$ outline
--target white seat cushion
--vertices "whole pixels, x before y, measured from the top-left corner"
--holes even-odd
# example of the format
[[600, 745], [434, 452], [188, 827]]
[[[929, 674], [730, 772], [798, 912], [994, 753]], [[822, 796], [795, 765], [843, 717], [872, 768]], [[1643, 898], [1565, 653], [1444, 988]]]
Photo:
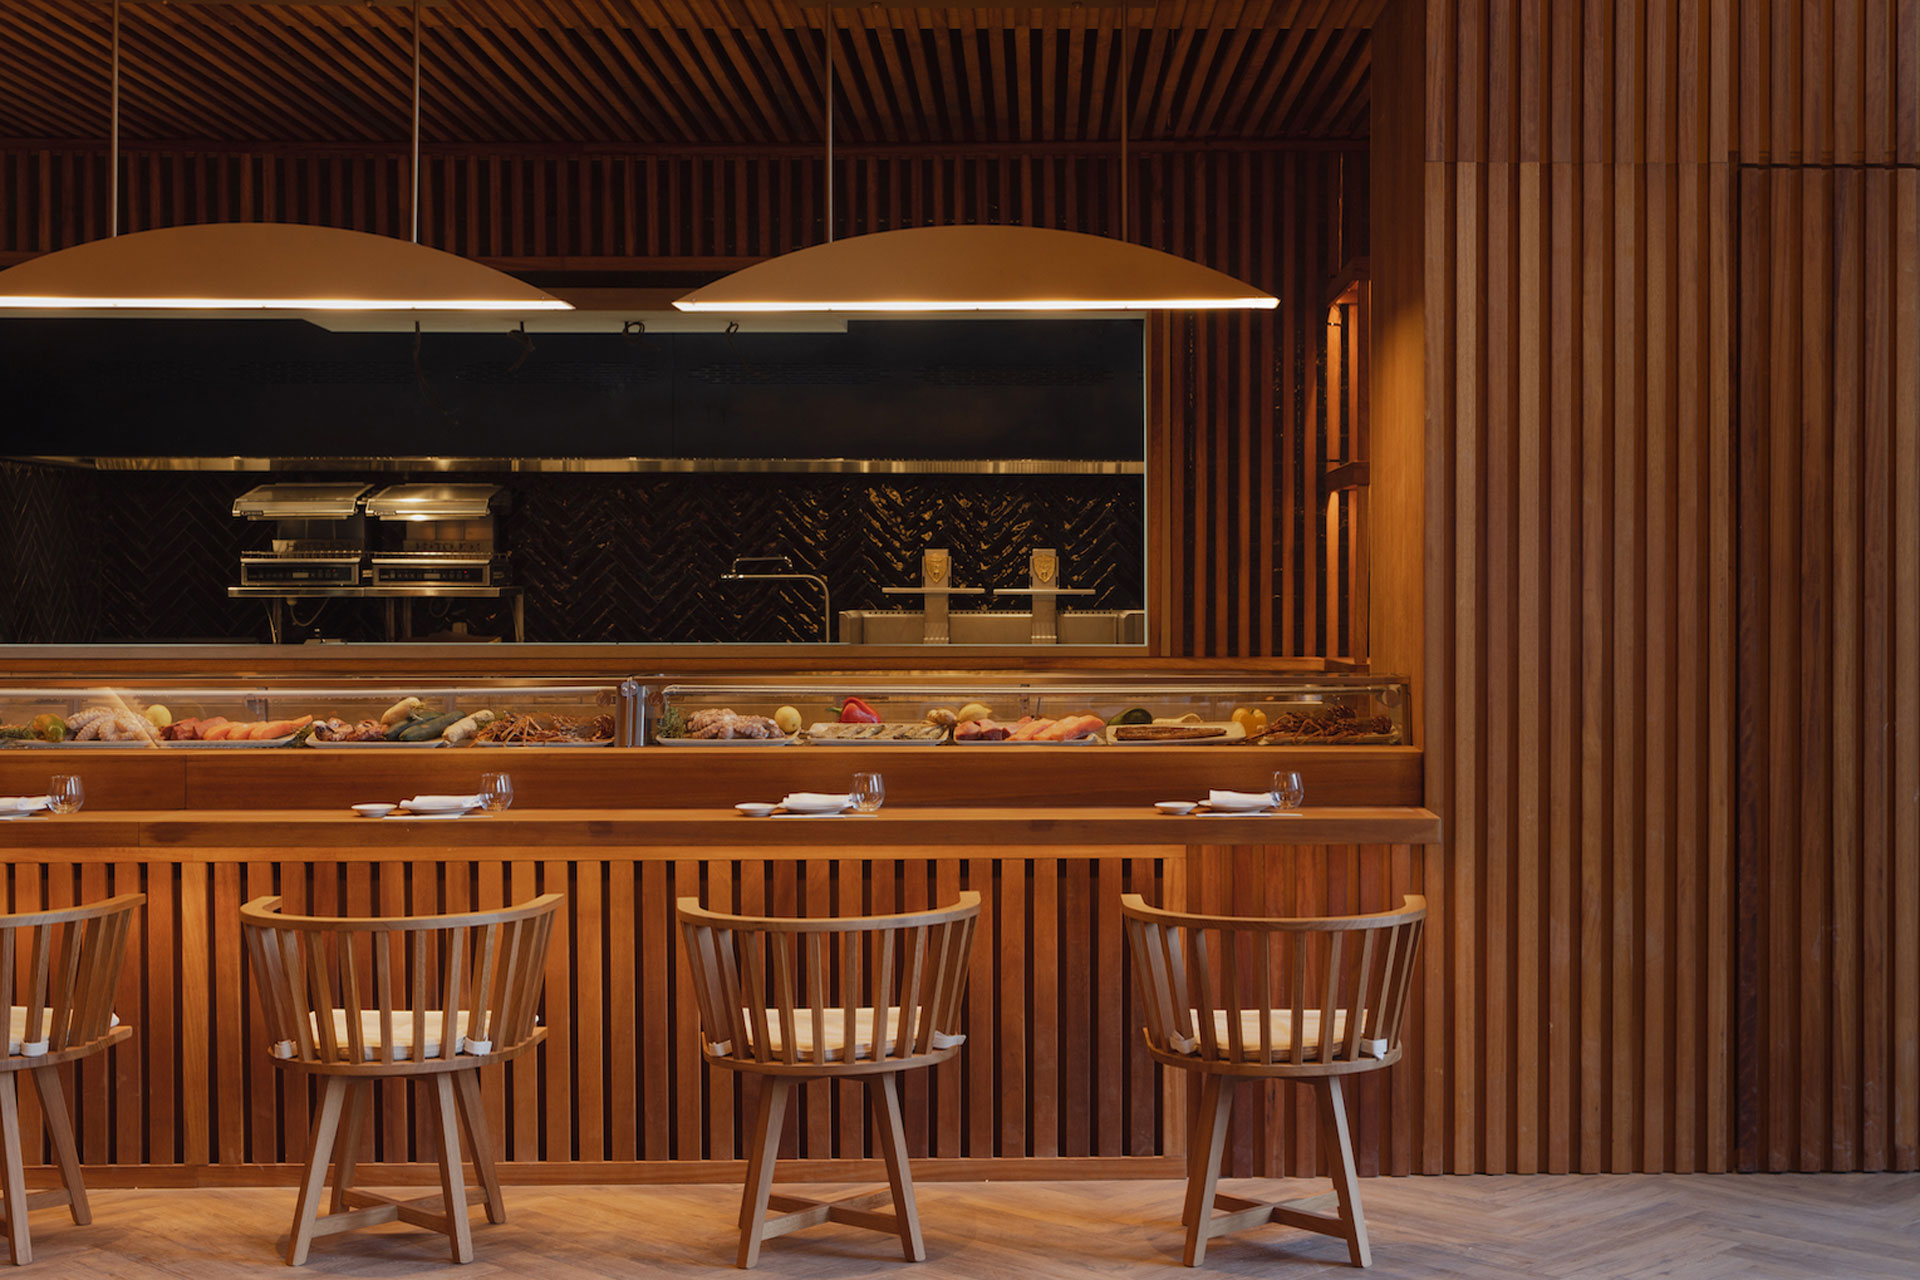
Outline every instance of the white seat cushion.
[[[7, 1054], [31, 1057], [45, 1055], [49, 1050], [49, 1031], [51, 1024], [51, 1009], [43, 1009], [38, 1030], [39, 1034], [29, 1040], [27, 1034], [28, 1011], [24, 1006], [13, 1005], [9, 1010]], [[117, 1027], [120, 1021], [116, 1015], [110, 1015], [110, 1027]]]
[[[827, 1062], [846, 1061], [845, 1010], [836, 1007], [823, 1010], [823, 1020]], [[874, 1053], [873, 1009], [860, 1008], [855, 1010], [854, 1060], [871, 1059]], [[815, 1051], [813, 1011], [810, 1007], [794, 1010], [796, 1050], [801, 1059], [812, 1059]], [[768, 1026], [768, 1051], [776, 1057], [784, 1055], [784, 1038], [778, 1009], [767, 1009], [766, 1014]], [[931, 1049], [940, 1050], [956, 1047], [966, 1042], [965, 1034], [952, 1035], [936, 1030], [931, 1035]], [[893, 1033], [900, 1020], [900, 1009], [890, 1006], [886, 1011], [885, 1040], [894, 1053], [899, 1051], [892, 1044]], [[728, 1056], [731, 1052], [731, 1041], [723, 1041], [709, 1046], [715, 1056]]]
[[[1292, 1016], [1291, 1009], [1276, 1009], [1267, 1014], [1272, 1048], [1277, 1059], [1286, 1059], [1291, 1052]], [[1302, 1053], [1317, 1060], [1321, 1037], [1321, 1010], [1302, 1009]], [[1244, 1055], [1254, 1057], [1260, 1053], [1260, 1013], [1256, 1010], [1241, 1010], [1239, 1019]], [[1230, 1053], [1229, 1016], [1226, 1010], [1213, 1010], [1212, 1020], [1219, 1051], [1223, 1057]], [[1335, 1009], [1333, 1034], [1336, 1058], [1345, 1056], [1345, 1042], [1347, 1031], [1347, 1010]], [[1179, 1053], [1200, 1056], [1205, 1048], [1201, 1040], [1176, 1034], [1170, 1037], [1172, 1048]], [[1363, 1038], [1359, 1043], [1360, 1056], [1381, 1057], [1387, 1052], [1386, 1041]]]
[[[415, 1061], [415, 1024], [413, 1010], [395, 1009], [391, 1015], [393, 1058], [398, 1061]], [[362, 1059], [369, 1062], [382, 1061], [381, 1016], [378, 1010], [364, 1010], [359, 1017], [364, 1048]], [[442, 1012], [430, 1009], [424, 1016], [425, 1042], [418, 1057], [424, 1059], [442, 1056], [444, 1020]], [[464, 1036], [469, 1016], [463, 1010], [454, 1019], [459, 1053], [483, 1054], [491, 1050], [491, 1043], [470, 1041]], [[333, 1035], [343, 1057], [350, 1053], [347, 1011], [337, 1008], [332, 1011]], [[275, 1056], [285, 1058], [297, 1057], [297, 1046], [284, 1041], [274, 1046]], [[318, 1015], [310, 1014], [310, 1030], [315, 1042], [316, 1052], [320, 1051]]]

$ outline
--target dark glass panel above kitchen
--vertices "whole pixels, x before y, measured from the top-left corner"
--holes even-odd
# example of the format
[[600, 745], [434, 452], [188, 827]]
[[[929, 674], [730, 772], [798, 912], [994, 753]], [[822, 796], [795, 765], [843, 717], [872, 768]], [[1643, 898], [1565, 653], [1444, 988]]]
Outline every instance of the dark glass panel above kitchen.
[[284, 457], [451, 456], [1138, 460], [1144, 458], [1142, 333], [1138, 320], [856, 322], [835, 334], [535, 334], [530, 345], [512, 334], [426, 333], [417, 348], [412, 334], [331, 332], [297, 321], [0, 320], [0, 454], [96, 457]]

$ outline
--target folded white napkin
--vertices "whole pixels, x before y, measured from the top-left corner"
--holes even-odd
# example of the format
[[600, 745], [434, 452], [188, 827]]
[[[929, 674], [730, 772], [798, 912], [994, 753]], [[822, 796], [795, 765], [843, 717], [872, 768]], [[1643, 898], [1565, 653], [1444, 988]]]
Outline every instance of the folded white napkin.
[[33, 812], [50, 807], [51, 797], [46, 795], [39, 796], [0, 797], [0, 812], [18, 812], [23, 813]]
[[403, 802], [403, 807], [412, 808], [418, 807], [449, 808], [458, 806], [477, 807], [481, 804], [481, 797], [476, 794], [467, 796], [455, 795], [424, 795], [415, 797]]
[[816, 806], [840, 805], [845, 807], [852, 804], [851, 794], [807, 793], [802, 792], [788, 794], [783, 801], [783, 805], [790, 807], [795, 805]]
[[1225, 790], [1210, 790], [1208, 802], [1212, 807], [1245, 808], [1265, 807], [1273, 805], [1273, 797], [1268, 793], [1250, 793]]

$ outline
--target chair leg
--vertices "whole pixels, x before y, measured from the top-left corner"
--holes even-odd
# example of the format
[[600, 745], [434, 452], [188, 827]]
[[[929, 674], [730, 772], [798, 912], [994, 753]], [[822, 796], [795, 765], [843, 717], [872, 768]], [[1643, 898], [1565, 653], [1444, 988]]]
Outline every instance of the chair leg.
[[906, 1260], [916, 1262], [925, 1260], [926, 1252], [916, 1207], [914, 1189], [900, 1106], [897, 1073], [888, 1073], [869, 1078], [868, 1093], [878, 1130], [878, 1136], [887, 1168], [901, 1243]]
[[477, 1070], [454, 1072], [456, 1098], [472, 1164], [485, 1193], [485, 1202], [488, 1221], [495, 1224], [504, 1223], [507, 1219], [503, 1196], [498, 1178]]
[[[1233, 1085], [1207, 1072], [1200, 1118], [1204, 1148], [1199, 1154], [1202, 1164], [1197, 1181], [1189, 1185], [1189, 1207], [1192, 1217], [1188, 1224], [1184, 1263], [1190, 1267], [1199, 1267], [1204, 1259], [1233, 1097]], [[1206, 1094], [1210, 1089], [1212, 1106]]]
[[460, 1140], [458, 1107], [452, 1073], [442, 1072], [433, 1076], [432, 1089], [434, 1126], [439, 1148], [439, 1167], [443, 1204], [452, 1259], [457, 1263], [470, 1263], [473, 1257], [471, 1225], [468, 1209]]
[[343, 1107], [343, 1119], [336, 1143], [330, 1212], [342, 1212], [345, 1208], [345, 1194], [353, 1186], [357, 1172], [357, 1165], [371, 1107], [373, 1081], [369, 1079], [350, 1079]]
[[66, 1105], [58, 1068], [41, 1066], [30, 1070], [42, 1104], [42, 1109], [60, 1178], [68, 1196], [71, 1217], [78, 1226], [91, 1223], [90, 1207], [84, 1186], [71, 1118]]
[[25, 1265], [32, 1260], [21, 1141], [21, 1127], [18, 1103], [17, 1072], [0, 1073], [0, 1144], [4, 1144], [4, 1152], [0, 1154], [0, 1180], [4, 1186], [6, 1224], [11, 1260], [15, 1265]]
[[739, 1268], [749, 1269], [756, 1265], [766, 1219], [773, 1174], [791, 1083], [788, 1078], [770, 1076], [761, 1081], [757, 1126], [752, 1138], [740, 1216], [741, 1235], [737, 1259]]
[[1351, 1265], [1364, 1268], [1371, 1265], [1370, 1245], [1365, 1224], [1347, 1114], [1340, 1079], [1336, 1076], [1316, 1082], [1315, 1091], [1319, 1101], [1322, 1136], [1339, 1205], [1340, 1218], [1347, 1231]]
[[1181, 1222], [1183, 1226], [1191, 1226], [1196, 1219], [1196, 1203], [1205, 1170], [1203, 1158], [1207, 1149], [1206, 1137], [1208, 1118], [1217, 1104], [1221, 1078], [1214, 1073], [1202, 1073], [1200, 1091], [1194, 1124], [1189, 1136], [1186, 1170], [1187, 1183], [1185, 1188]]
[[343, 1104], [350, 1082], [345, 1076], [330, 1075], [325, 1078], [321, 1106], [310, 1135], [309, 1154], [298, 1197], [286, 1257], [289, 1265], [297, 1266], [305, 1263], [313, 1235], [332, 1150], [337, 1136]]

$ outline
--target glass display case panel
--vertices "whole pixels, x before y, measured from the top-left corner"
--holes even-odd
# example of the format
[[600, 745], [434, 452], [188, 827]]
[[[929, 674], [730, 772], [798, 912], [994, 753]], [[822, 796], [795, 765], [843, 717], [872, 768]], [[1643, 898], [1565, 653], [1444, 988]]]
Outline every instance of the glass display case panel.
[[384, 681], [324, 686], [276, 686], [265, 682], [228, 685], [153, 684], [0, 689], [0, 748], [95, 748], [221, 750], [285, 747], [350, 750], [407, 748], [630, 745], [637, 741], [636, 686], [631, 682], [496, 681], [455, 685]]
[[1082, 675], [1012, 680], [1004, 673], [956, 674], [938, 677], [861, 675], [800, 681], [748, 679], [667, 684], [645, 698], [644, 738], [650, 744], [670, 746], [999, 745], [1133, 746], [1138, 745], [1405, 745], [1407, 684], [1401, 677], [1335, 675], [1224, 680]]

